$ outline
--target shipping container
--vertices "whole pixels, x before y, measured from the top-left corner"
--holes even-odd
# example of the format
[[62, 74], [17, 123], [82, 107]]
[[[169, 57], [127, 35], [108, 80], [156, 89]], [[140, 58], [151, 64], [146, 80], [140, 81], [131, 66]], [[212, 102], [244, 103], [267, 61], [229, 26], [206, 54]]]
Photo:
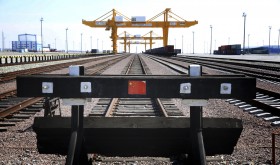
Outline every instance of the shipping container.
[[149, 49], [144, 52], [147, 54], [149, 54], [163, 56], [176, 56], [177, 54], [174, 50], [174, 45], [168, 45], [164, 47], [153, 48], [155, 49]]
[[225, 55], [240, 55], [241, 53], [241, 44], [237, 44], [233, 45], [223, 45], [219, 47], [218, 46], [218, 50], [216, 50], [215, 49], [214, 54]]
[[174, 52], [178, 54], [181, 54], [181, 49], [174, 49]]
[[91, 53], [98, 53], [99, 52], [98, 49], [91, 49]]
[[132, 22], [146, 22], [146, 17], [144, 16], [133, 16], [131, 19]]

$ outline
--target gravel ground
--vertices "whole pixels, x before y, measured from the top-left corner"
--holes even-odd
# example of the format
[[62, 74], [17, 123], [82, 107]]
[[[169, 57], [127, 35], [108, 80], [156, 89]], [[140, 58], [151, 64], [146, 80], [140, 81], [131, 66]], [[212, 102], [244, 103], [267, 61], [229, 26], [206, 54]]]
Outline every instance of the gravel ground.
[[[220, 161], [212, 162], [208, 164], [242, 164], [252, 162], [255, 164], [267, 164], [271, 158], [271, 133], [279, 128], [272, 127], [269, 122], [266, 122], [261, 119], [245, 113], [237, 107], [227, 103], [223, 100], [217, 99], [210, 99], [206, 107], [203, 108], [203, 117], [228, 117], [242, 119], [244, 129], [232, 155], [218, 155], [214, 157], [222, 160]], [[39, 154], [36, 148], [36, 135], [30, 128], [33, 122], [34, 117], [31, 118], [20, 123], [15, 127], [9, 127], [9, 131], [0, 133], [1, 138], [0, 141], [0, 165], [13, 164], [19, 165], [24, 164], [49, 164], [65, 164], [65, 156], [57, 155], [51, 155]], [[174, 72], [167, 69], [163, 69], [161, 65], [144, 58], [144, 60], [151, 70], [152, 74], [174, 74]], [[110, 69], [106, 70], [103, 74], [119, 74], [129, 59], [125, 59], [117, 65], [113, 65]], [[167, 160], [145, 161], [138, 160], [138, 161], [120, 162], [116, 164], [172, 164]], [[179, 99], [175, 99], [176, 103], [182, 110], [187, 117], [189, 114], [189, 107], [182, 105]], [[92, 110], [91, 108], [97, 101], [97, 99], [92, 99], [85, 107], [85, 115]], [[62, 110], [63, 116], [69, 116], [70, 106], [62, 106]], [[265, 88], [272, 88], [263, 82], [257, 84]], [[66, 70], [53, 72], [57, 74], [64, 74], [68, 72], [67, 68]], [[212, 73], [217, 72], [217, 71], [204, 68], [207, 72]], [[94, 164], [113, 164], [114, 162], [103, 163], [97, 162]], [[36, 116], [42, 116], [44, 112], [36, 113]], [[277, 137], [277, 143], [280, 144], [280, 137]], [[1, 91], [8, 87], [0, 87]], [[276, 155], [280, 155], [279, 150]], [[279, 156], [276, 157], [279, 161]]]

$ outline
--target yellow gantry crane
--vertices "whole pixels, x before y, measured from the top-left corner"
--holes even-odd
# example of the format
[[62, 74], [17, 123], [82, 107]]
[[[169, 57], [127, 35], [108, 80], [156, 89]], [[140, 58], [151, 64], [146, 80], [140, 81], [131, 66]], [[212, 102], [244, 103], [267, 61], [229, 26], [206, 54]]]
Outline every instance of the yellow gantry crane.
[[[124, 47], [124, 52], [126, 52], [127, 40], [145, 40], [145, 51], [146, 51], [146, 43], [147, 45], [146, 41], [149, 40], [150, 48], [151, 50], [152, 48], [153, 40], [162, 40], [163, 38], [164, 37], [160, 37], [152, 31], [151, 31], [147, 33], [142, 36], [138, 35], [132, 35], [125, 31], [124, 32], [118, 35], [118, 40], [123, 40], [124, 42], [123, 41]], [[124, 37], [120, 37], [120, 36], [124, 34]], [[153, 34], [157, 36], [155, 37], [153, 37]], [[149, 37], [147, 36], [148, 34], [149, 36]]]
[[[145, 46], [145, 51], [146, 49], [146, 45], [148, 44], [153, 45], [151, 44], [155, 44], [155, 42], [149, 43], [145, 42], [133, 41], [135, 42], [130, 41], [126, 43], [124, 42], [120, 42], [120, 44], [128, 45], [129, 51], [130, 54], [130, 45], [133, 44], [144, 44]], [[126, 49], [125, 47], [125, 51], [126, 53]]]
[[[162, 28], [163, 30], [163, 45], [166, 46], [168, 41], [168, 32], [169, 28], [185, 28], [198, 24], [198, 21], [187, 21], [172, 12], [170, 8], [166, 8], [164, 11], [151, 18], [152, 19], [144, 20], [140, 19], [140, 20], [135, 19], [131, 19], [124, 15], [114, 9], [93, 21], [90, 21], [82, 20], [82, 23], [88, 26], [95, 28], [105, 28], [105, 30], [112, 30], [111, 37], [111, 38], [113, 42], [113, 53], [117, 53], [117, 29], [120, 28]], [[164, 19], [163, 21], [156, 21], [154, 20], [161, 16], [163, 15]], [[169, 21], [169, 17], [173, 19], [173, 21]], [[123, 21], [122, 19], [123, 18], [127, 21]]]

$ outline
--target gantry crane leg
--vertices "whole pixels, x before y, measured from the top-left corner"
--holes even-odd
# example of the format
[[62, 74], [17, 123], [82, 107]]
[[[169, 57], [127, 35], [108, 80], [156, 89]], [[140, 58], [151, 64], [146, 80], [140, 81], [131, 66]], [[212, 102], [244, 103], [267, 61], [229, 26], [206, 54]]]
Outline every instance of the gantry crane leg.
[[146, 50], [146, 39], [145, 41], [145, 52]]
[[126, 48], [127, 46], [127, 42], [125, 38], [124, 43], [124, 52], [126, 53], [127, 52]]
[[168, 27], [163, 27], [163, 46], [167, 46], [168, 44]]
[[[152, 49], [152, 31], [150, 31], [150, 49]], [[146, 51], [146, 50], [145, 49], [145, 51]]]
[[117, 27], [114, 27], [113, 25], [112, 30], [112, 34], [111, 38], [112, 36], [113, 46], [113, 54], [116, 54], [117, 52]]

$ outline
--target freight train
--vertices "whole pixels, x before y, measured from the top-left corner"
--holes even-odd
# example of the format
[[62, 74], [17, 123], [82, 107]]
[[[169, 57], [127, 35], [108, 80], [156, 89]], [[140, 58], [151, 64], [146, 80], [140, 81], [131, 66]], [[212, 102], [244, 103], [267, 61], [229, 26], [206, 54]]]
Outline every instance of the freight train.
[[218, 46], [218, 50], [214, 50], [214, 54], [221, 55], [240, 55], [241, 53], [241, 44], [236, 44], [234, 45], [223, 45], [219, 47]]
[[179, 53], [177, 52], [181, 52], [181, 49], [180, 51], [176, 50], [175, 52], [174, 45], [168, 45], [166, 46], [157, 48], [149, 49], [142, 53], [148, 54], [160, 56], [175, 56]]

